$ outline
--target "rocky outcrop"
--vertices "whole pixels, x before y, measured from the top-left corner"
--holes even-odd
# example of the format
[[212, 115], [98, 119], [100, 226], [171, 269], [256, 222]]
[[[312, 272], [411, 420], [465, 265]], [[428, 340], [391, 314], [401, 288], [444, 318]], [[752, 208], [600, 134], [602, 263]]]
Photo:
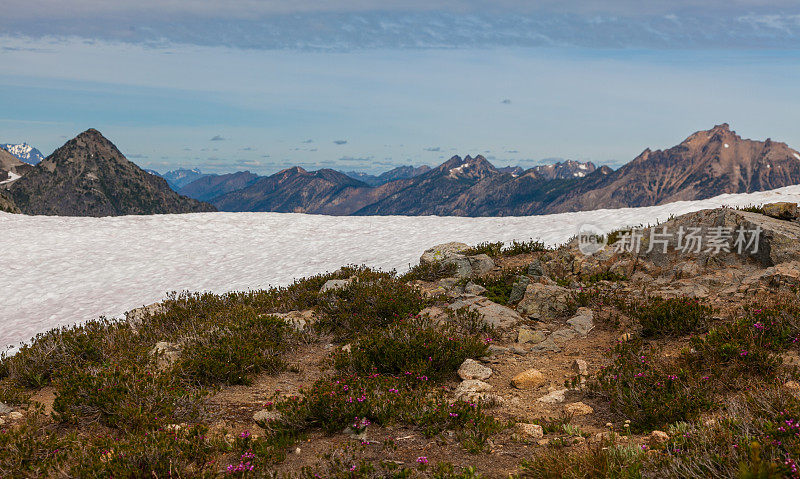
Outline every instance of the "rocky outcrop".
[[541, 320], [552, 320], [566, 313], [569, 309], [569, 303], [571, 298], [571, 294], [569, 290], [559, 286], [540, 283], [532, 283], [527, 286], [523, 297], [516, 308], [519, 313], [526, 316]]

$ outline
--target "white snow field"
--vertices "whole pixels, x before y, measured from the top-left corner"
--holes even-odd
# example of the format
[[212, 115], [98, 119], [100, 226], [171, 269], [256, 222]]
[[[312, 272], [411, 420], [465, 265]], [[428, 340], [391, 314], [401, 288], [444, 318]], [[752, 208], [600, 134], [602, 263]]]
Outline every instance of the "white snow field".
[[455, 217], [337, 217], [297, 214], [265, 213], [211, 213], [93, 218], [28, 216], [0, 213], [0, 346], [17, 344], [49, 329], [103, 316], [120, 317], [127, 310], [161, 300], [169, 291], [204, 291], [223, 292], [289, 284], [293, 279], [336, 269], [345, 264], [362, 264], [401, 271], [416, 263], [424, 249], [450, 240], [474, 244], [484, 241], [504, 241], [538, 238], [551, 245], [562, 243], [574, 235], [581, 224], [590, 223], [607, 231], [628, 225], [651, 224], [674, 215], [726, 205], [739, 206], [778, 201], [800, 202], [800, 185], [751, 194], [725, 195], [702, 201], [679, 202], [652, 207], [605, 210], [526, 217], [469, 218]]

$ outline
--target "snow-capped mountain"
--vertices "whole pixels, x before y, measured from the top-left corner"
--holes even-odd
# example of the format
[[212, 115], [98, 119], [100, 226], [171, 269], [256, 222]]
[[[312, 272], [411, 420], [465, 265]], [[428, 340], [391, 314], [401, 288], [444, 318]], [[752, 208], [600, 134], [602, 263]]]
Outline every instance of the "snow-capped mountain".
[[22, 161], [32, 165], [36, 165], [46, 157], [37, 149], [26, 143], [22, 143], [20, 144], [0, 144], [0, 148], [4, 149]]

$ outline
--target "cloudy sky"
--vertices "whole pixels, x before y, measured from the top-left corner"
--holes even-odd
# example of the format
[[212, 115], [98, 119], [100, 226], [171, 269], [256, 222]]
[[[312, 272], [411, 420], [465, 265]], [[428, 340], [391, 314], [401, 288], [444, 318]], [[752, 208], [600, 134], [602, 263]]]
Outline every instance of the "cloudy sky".
[[800, 5], [796, 0], [617, 1], [341, 0], [316, 1], [202, 0], [5, 0], [0, 18], [0, 143], [28, 141], [46, 154], [89, 126], [99, 129], [136, 163], [162, 171], [181, 166], [219, 172], [247, 169], [264, 174], [297, 164], [312, 169], [328, 167], [378, 172], [403, 164], [436, 164], [453, 155], [483, 154], [496, 164], [531, 166], [559, 157], [620, 166], [645, 149], [672, 146], [691, 133], [726, 121], [744, 137], [779, 139], [800, 148]]

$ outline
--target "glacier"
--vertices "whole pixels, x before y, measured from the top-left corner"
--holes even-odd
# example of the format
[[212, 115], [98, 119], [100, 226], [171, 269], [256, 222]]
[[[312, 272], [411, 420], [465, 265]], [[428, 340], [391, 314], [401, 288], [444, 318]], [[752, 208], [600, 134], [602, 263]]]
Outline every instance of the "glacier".
[[0, 345], [16, 346], [39, 332], [100, 317], [123, 317], [125, 311], [161, 300], [171, 291], [210, 291], [219, 293], [289, 284], [293, 279], [333, 270], [349, 263], [403, 271], [416, 264], [421, 253], [435, 244], [453, 241], [475, 244], [481, 242], [539, 239], [552, 246], [563, 243], [576, 234], [580, 225], [591, 224], [606, 231], [628, 226], [653, 224], [681, 214], [722, 206], [742, 206], [779, 201], [800, 202], [800, 184], [770, 191], [747, 194], [728, 194], [705, 200], [678, 202], [650, 207], [603, 210], [524, 217], [342, 217], [281, 213], [211, 213], [93, 218], [14, 215], [0, 212], [0, 292]]

